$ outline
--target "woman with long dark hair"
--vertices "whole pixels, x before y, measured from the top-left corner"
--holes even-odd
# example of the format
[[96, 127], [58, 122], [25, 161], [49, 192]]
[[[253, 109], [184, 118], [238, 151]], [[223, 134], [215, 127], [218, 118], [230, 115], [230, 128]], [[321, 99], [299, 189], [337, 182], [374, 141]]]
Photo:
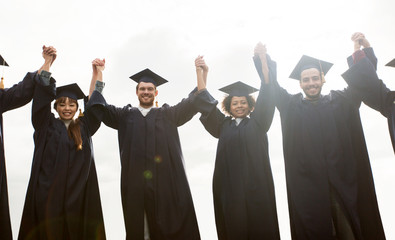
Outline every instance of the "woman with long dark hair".
[[[100, 125], [100, 118], [96, 116], [87, 108], [82, 116], [74, 119], [78, 109], [78, 100], [86, 97], [76, 83], [55, 88], [55, 80], [50, 77], [49, 69], [57, 54], [50, 54], [52, 47], [44, 47], [43, 55], [45, 62], [43, 66], [39, 71], [39, 82], [34, 91], [32, 110], [32, 121], [35, 131], [34, 136], [35, 148], [31, 173], [18, 239], [54, 239], [58, 240], [65, 239], [105, 239], [105, 234], [99, 190], [95, 166], [91, 136], [96, 132]], [[51, 112], [51, 102], [55, 99], [54, 107], [59, 116], [57, 119]], [[89, 99], [88, 106], [92, 102], [96, 99]], [[93, 83], [97, 80], [92, 78]]]

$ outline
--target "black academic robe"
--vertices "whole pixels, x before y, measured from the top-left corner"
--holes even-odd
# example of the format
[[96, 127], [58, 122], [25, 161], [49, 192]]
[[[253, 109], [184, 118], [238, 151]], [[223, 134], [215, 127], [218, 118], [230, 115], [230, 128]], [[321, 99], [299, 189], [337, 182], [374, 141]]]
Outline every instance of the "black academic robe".
[[[334, 240], [330, 196], [334, 196], [349, 220], [357, 240], [368, 239], [383, 240], [385, 238], [377, 203], [371, 169], [359, 113], [359, 109], [362, 99], [357, 90], [350, 86], [342, 91], [331, 91], [329, 95], [321, 96], [319, 100], [312, 102], [304, 99], [302, 94], [291, 95], [277, 83], [271, 81], [276, 106], [280, 113], [282, 127], [284, 159], [285, 163], [291, 234], [293, 239], [309, 239]], [[260, 59], [255, 59], [256, 68], [261, 67]]]
[[[213, 179], [213, 191], [215, 215], [218, 239], [223, 240], [257, 240], [266, 239], [271, 240], [280, 239], [276, 207], [274, 186], [268, 151], [268, 141], [266, 133], [269, 129], [274, 115], [274, 105], [264, 88], [265, 84], [261, 82], [261, 87], [254, 111], [236, 126], [235, 120], [230, 117], [226, 117], [216, 106], [218, 102], [206, 91], [199, 92], [194, 103], [202, 114], [200, 119], [207, 131], [214, 137], [219, 139], [217, 149], [215, 167]], [[276, 74], [275, 64], [269, 68], [272, 79]]]
[[[372, 48], [365, 48], [364, 51], [366, 55], [371, 62], [372, 66], [364, 61], [358, 64], [354, 69], [358, 69], [360, 71], [353, 70], [352, 74], [348, 74], [342, 75], [348, 84], [354, 87], [363, 93], [362, 95], [364, 103], [370, 107], [378, 111], [387, 118], [388, 125], [392, 144], [394, 152], [395, 152], [395, 92], [387, 88], [383, 81], [378, 78], [377, 74], [373, 73], [377, 70], [377, 59], [375, 56]], [[353, 66], [354, 64], [353, 58], [350, 56], [347, 60], [349, 67]], [[359, 81], [359, 79], [364, 79], [363, 81]], [[379, 95], [379, 98], [375, 97]]]
[[130, 105], [120, 108], [110, 105], [101, 108], [104, 112], [103, 122], [110, 127], [118, 130], [118, 135], [121, 164], [121, 190], [124, 219], [126, 231], [126, 240], [143, 240], [144, 234], [144, 211], [146, 212], [151, 240], [196, 240], [200, 237], [192, 199], [183, 163], [183, 157], [177, 128], [191, 119], [196, 113], [192, 104], [193, 93], [190, 97], [171, 107], [166, 104], [159, 108], [152, 108], [145, 118], [138, 109]]
[[[64, 122], [54, 116], [51, 112], [51, 102], [55, 97], [55, 90], [54, 83], [47, 87], [37, 84], [33, 97], [32, 112], [32, 123], [35, 129], [34, 138], [35, 147], [29, 184], [28, 186], [18, 239], [22, 240], [83, 239], [105, 239], [105, 235], [99, 190], [93, 154], [93, 149], [91, 137], [99, 127], [101, 117], [97, 116], [87, 108], [80, 120], [81, 137], [83, 141], [82, 150], [77, 150], [73, 140], [69, 136]], [[88, 105], [96, 100], [93, 95]]]
[[387, 108], [386, 114], [390, 135], [391, 140], [394, 152], [395, 154], [395, 91], [391, 91], [387, 93], [386, 110]]
[[24, 80], [7, 89], [0, 89], [0, 157], [0, 239], [5, 240], [12, 239], [11, 227], [9, 210], [8, 197], [7, 184], [6, 171], [5, 160], [3, 130], [3, 119], [2, 114], [8, 111], [22, 106], [28, 103], [32, 98], [34, 90], [35, 82], [34, 77], [35, 73], [27, 73]]

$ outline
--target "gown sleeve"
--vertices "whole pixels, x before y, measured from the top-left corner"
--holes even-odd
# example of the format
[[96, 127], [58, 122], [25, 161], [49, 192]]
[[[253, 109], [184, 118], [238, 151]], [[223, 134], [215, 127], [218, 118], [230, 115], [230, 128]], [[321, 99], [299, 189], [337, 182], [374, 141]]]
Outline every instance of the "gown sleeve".
[[[256, 120], [258, 124], [264, 132], [268, 131], [271, 125], [273, 118], [275, 108], [274, 101], [274, 97], [271, 95], [275, 92], [270, 88], [273, 88], [273, 84], [265, 84], [264, 77], [263, 73], [261, 68], [257, 69], [259, 75], [261, 79], [261, 85], [259, 93], [254, 110], [251, 114], [251, 119]], [[272, 61], [268, 55], [267, 60], [269, 71], [269, 75], [270, 81], [278, 82], [277, 81], [276, 62]]]
[[[275, 105], [278, 109], [281, 112], [286, 109], [289, 105], [291, 101], [292, 95], [288, 93], [285, 89], [280, 86], [277, 81], [276, 74], [274, 75], [272, 74], [276, 73], [276, 66], [275, 62], [272, 61], [269, 55], [267, 55], [267, 59], [269, 70], [271, 75], [269, 75], [271, 79], [270, 78], [270, 82], [267, 87], [268, 97], [270, 97]], [[254, 56], [253, 58], [255, 66], [259, 76], [260, 76], [262, 82], [264, 82], [264, 78], [262, 70], [262, 64], [260, 60], [259, 56]], [[273, 71], [271, 70], [274, 69]], [[270, 123], [269, 126], [270, 128]]]
[[56, 95], [56, 82], [52, 77], [49, 86], [44, 86], [41, 81], [36, 85], [33, 96], [32, 111], [32, 124], [36, 131], [41, 129], [49, 125], [50, 119], [53, 118], [53, 114], [51, 112], [51, 102], [55, 99]]
[[193, 104], [193, 101], [195, 97], [195, 92], [197, 91], [197, 87], [189, 94], [188, 98], [184, 98], [181, 102], [174, 106], [168, 107], [166, 108], [166, 112], [167, 116], [177, 127], [182, 125], [192, 119], [192, 118], [197, 112], [197, 111]]
[[378, 78], [375, 67], [367, 57], [364, 57], [358, 62], [351, 66], [342, 76], [349, 86], [349, 88], [355, 89], [359, 94], [361, 99], [365, 104], [374, 109], [381, 112], [385, 116], [387, 116], [388, 108], [388, 98], [390, 90], [386, 86], [383, 81]]
[[[370, 48], [365, 48], [362, 50], [366, 56], [373, 65], [376, 71], [377, 69], [377, 58], [374, 53], [373, 48], [369, 47]], [[347, 61], [349, 67], [350, 67], [354, 65], [356, 61], [354, 59], [353, 55], [352, 55], [347, 58]]]
[[216, 106], [219, 102], [213, 98], [207, 90], [203, 90], [197, 94], [195, 99], [194, 104], [196, 108], [201, 114], [200, 120], [203, 125], [208, 132], [215, 138], [219, 138], [222, 124], [225, 118], [225, 116]]
[[89, 100], [86, 105], [86, 110], [85, 108], [83, 120], [86, 126], [88, 127], [90, 135], [93, 136], [100, 126], [103, 118], [104, 111], [99, 109], [100, 108], [104, 108], [106, 104], [103, 95], [99, 92], [95, 90], [92, 94]]
[[[90, 113], [93, 117], [101, 120], [105, 125], [114, 129], [119, 129], [119, 125], [121, 118], [122, 120], [123, 109], [107, 104], [103, 96], [100, 92], [95, 90], [92, 94], [91, 98], [88, 103], [87, 105], [87, 109], [89, 109]], [[100, 125], [96, 125], [98, 124], [96, 123], [92, 125], [92, 134], [95, 132]], [[94, 119], [92, 119], [92, 121], [97, 121]]]
[[34, 90], [38, 76], [37, 72], [31, 72], [26, 74], [26, 75], [22, 81], [8, 89], [0, 90], [0, 103], [1, 111], [4, 112], [20, 107], [30, 102], [33, 96]]

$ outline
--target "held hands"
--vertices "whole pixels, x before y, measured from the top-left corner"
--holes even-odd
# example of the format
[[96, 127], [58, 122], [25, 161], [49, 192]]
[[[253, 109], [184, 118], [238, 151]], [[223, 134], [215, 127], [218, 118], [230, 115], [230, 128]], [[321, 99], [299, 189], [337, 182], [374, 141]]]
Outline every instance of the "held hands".
[[370, 44], [367, 39], [366, 39], [364, 34], [359, 32], [355, 32], [357, 33], [352, 34], [351, 39], [354, 43], [354, 51], [360, 50], [362, 46], [363, 47], [366, 48], [370, 47]]
[[97, 58], [92, 61], [92, 65], [93, 71], [97, 73], [97, 72], [101, 72], [104, 71], [105, 67], [105, 59], [103, 58], [102, 60], [98, 58]]
[[195, 59], [195, 63], [196, 71], [198, 71], [202, 70], [204, 72], [208, 72], [208, 67], [205, 62], [202, 55], [201, 57], [200, 55]]
[[254, 50], [254, 55], [259, 56], [261, 60], [265, 60], [266, 58], [267, 50], [266, 45], [262, 44], [260, 41], [256, 46]]
[[42, 55], [46, 63], [49, 63], [51, 65], [55, 60], [57, 56], [57, 50], [52, 46], [48, 46], [47, 48], [44, 44], [42, 48], [43, 50]]
[[262, 71], [265, 83], [267, 84], [270, 82], [269, 75], [269, 70], [267, 60], [267, 50], [266, 45], [265, 45], [260, 42], [256, 45], [256, 46], [254, 50], [254, 55], [259, 57], [261, 61], [262, 66]]
[[202, 55], [201, 57], [200, 55], [195, 59], [195, 63], [197, 78], [197, 87], [199, 91], [206, 88], [208, 71], [208, 67], [205, 62]]

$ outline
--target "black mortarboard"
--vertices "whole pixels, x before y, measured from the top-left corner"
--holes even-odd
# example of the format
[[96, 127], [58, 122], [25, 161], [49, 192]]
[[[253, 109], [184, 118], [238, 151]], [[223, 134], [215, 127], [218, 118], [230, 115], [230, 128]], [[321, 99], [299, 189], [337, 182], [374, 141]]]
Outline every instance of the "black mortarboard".
[[84, 94], [82, 91], [79, 86], [75, 83], [67, 85], [66, 85], [59, 87], [56, 88], [56, 98], [63, 97], [67, 97], [75, 100], [82, 99], [86, 96]]
[[10, 66], [8, 64], [0, 54], [0, 65], [6, 66]]
[[219, 90], [228, 94], [231, 96], [247, 96], [259, 90], [255, 88], [244, 83], [240, 81], [239, 81], [232, 84], [226, 86], [220, 89]]
[[143, 82], [148, 82], [152, 83], [157, 87], [163, 84], [168, 82], [168, 81], [147, 68], [147, 69], [141, 71], [137, 73], [130, 77], [133, 80], [138, 83]]
[[300, 80], [301, 76], [301, 72], [307, 69], [311, 68], [315, 68], [317, 69], [325, 75], [333, 65], [334, 64], [321, 60], [305, 55], [303, 55], [297, 64], [289, 77], [293, 79]]
[[395, 57], [394, 59], [387, 63], [385, 66], [395, 67]]

